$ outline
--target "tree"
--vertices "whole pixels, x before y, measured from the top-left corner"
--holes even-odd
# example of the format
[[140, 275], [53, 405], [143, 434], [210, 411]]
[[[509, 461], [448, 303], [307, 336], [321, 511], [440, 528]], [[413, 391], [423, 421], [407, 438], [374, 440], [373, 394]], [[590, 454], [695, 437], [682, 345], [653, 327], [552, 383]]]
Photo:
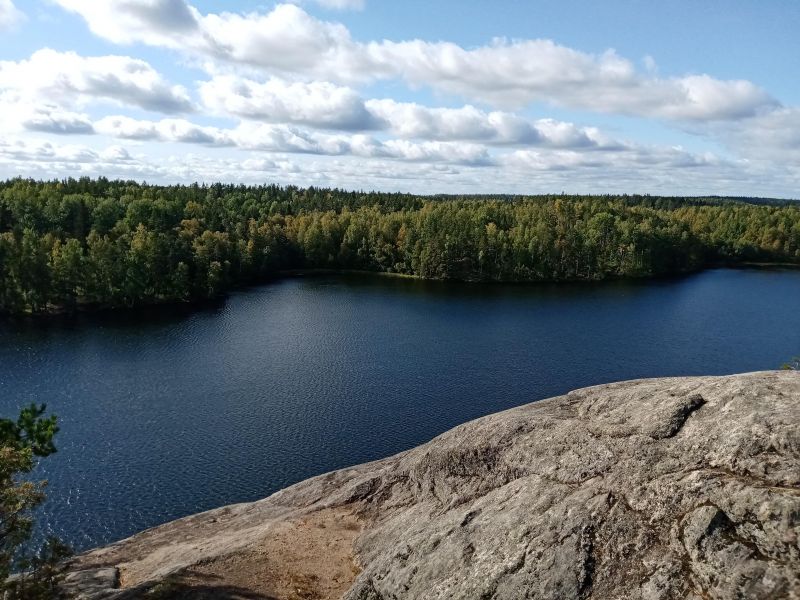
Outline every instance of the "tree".
[[[32, 512], [43, 500], [45, 482], [31, 482], [26, 477], [36, 466], [37, 459], [48, 456], [56, 451], [53, 440], [58, 428], [55, 416], [44, 417], [46, 406], [33, 404], [21, 411], [16, 421], [0, 418], [0, 588], [6, 600], [24, 600], [50, 599], [59, 597], [60, 563], [69, 553], [68, 547], [51, 537], [37, 554], [31, 555], [24, 552], [26, 543], [30, 540], [33, 524]], [[15, 570], [18, 574], [10, 577]]]
[[53, 240], [51, 235], [39, 236], [33, 229], [25, 229], [21, 240], [16, 278], [20, 283], [26, 303], [32, 312], [36, 312], [46, 307], [51, 285], [50, 257]]
[[418, 197], [405, 194], [351, 192], [335, 189], [228, 185], [154, 186], [124, 181], [82, 178], [48, 182], [18, 179], [0, 182], [0, 312], [19, 314], [75, 309], [78, 305], [123, 306], [200, 299], [220, 294], [238, 285], [266, 280], [282, 270], [311, 267], [405, 273], [426, 278], [501, 281], [595, 280], [618, 277], [645, 277], [690, 271], [723, 262], [731, 265], [751, 260], [800, 264], [800, 203], [751, 202], [746, 199], [678, 198], [627, 196]]
[[782, 365], [782, 369], [787, 370], [791, 370], [800, 371], [800, 355], [792, 358], [789, 362]]
[[52, 254], [53, 300], [71, 311], [75, 309], [78, 297], [82, 295], [85, 261], [81, 244], [77, 239], [71, 238], [64, 243], [57, 240], [53, 247]]

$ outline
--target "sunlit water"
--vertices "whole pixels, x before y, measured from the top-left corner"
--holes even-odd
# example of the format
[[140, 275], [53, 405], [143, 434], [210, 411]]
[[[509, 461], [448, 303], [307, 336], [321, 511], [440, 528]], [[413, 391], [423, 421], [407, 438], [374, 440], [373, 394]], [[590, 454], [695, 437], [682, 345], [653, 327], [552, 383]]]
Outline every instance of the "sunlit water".
[[58, 453], [41, 464], [37, 472], [51, 480], [43, 516], [45, 527], [81, 549], [119, 539], [164, 521], [229, 503], [254, 500], [309, 476], [405, 450], [469, 419], [584, 386], [624, 379], [668, 375], [719, 374], [773, 368], [800, 352], [800, 272], [716, 270], [684, 278], [656, 282], [526, 286], [450, 284], [372, 277], [322, 277], [290, 279], [236, 293], [223, 303], [194, 311], [169, 309], [111, 315], [85, 315], [73, 320], [51, 319], [44, 322], [0, 321], [0, 414], [8, 416], [30, 401], [44, 402], [59, 416]]

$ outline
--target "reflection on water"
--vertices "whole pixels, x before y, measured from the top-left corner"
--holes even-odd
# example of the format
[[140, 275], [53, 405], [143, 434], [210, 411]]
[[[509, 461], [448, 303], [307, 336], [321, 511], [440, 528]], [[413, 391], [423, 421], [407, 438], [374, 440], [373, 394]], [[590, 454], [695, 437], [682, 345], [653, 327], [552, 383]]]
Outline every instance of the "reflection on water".
[[774, 368], [800, 351], [800, 272], [718, 270], [673, 280], [569, 285], [476, 285], [358, 276], [319, 276], [290, 279], [236, 293], [226, 301], [199, 307], [163, 307], [62, 319], [0, 321], [0, 414], [9, 415], [29, 401], [47, 402], [60, 419], [59, 452], [40, 466], [51, 482], [44, 516], [47, 526], [80, 549], [118, 539], [167, 520], [224, 504], [256, 499], [311, 475], [392, 454], [420, 443], [465, 420], [583, 386], [623, 379], [667, 375], [727, 373]]

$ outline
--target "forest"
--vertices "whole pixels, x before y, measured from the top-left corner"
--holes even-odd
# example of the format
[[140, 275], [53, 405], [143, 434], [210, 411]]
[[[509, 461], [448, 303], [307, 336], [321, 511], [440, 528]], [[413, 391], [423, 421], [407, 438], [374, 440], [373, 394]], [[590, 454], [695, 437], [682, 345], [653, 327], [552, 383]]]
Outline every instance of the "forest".
[[766, 263], [800, 263], [800, 203], [742, 198], [689, 198], [642, 196], [426, 196], [271, 185], [154, 185], [86, 178], [44, 182], [17, 178], [0, 183], [0, 312], [19, 314], [73, 311], [82, 307], [131, 307], [145, 304], [192, 301], [215, 297], [238, 286], [262, 282], [286, 271], [301, 269], [340, 269], [402, 274], [433, 279], [524, 282], [642, 278], [688, 272], [719, 264]]

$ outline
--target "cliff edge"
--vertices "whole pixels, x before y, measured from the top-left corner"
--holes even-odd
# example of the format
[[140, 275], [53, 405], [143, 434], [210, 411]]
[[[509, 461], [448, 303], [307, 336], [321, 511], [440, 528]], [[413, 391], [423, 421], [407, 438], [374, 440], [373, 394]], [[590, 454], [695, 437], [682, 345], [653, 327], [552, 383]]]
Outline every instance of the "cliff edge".
[[348, 600], [576, 598], [643, 599], [800, 598], [800, 373], [785, 371], [714, 377], [671, 378], [631, 381], [587, 388], [471, 421], [405, 453], [304, 481], [257, 502], [229, 506], [169, 523], [83, 555], [74, 560], [66, 584], [86, 598], [344, 598]]

